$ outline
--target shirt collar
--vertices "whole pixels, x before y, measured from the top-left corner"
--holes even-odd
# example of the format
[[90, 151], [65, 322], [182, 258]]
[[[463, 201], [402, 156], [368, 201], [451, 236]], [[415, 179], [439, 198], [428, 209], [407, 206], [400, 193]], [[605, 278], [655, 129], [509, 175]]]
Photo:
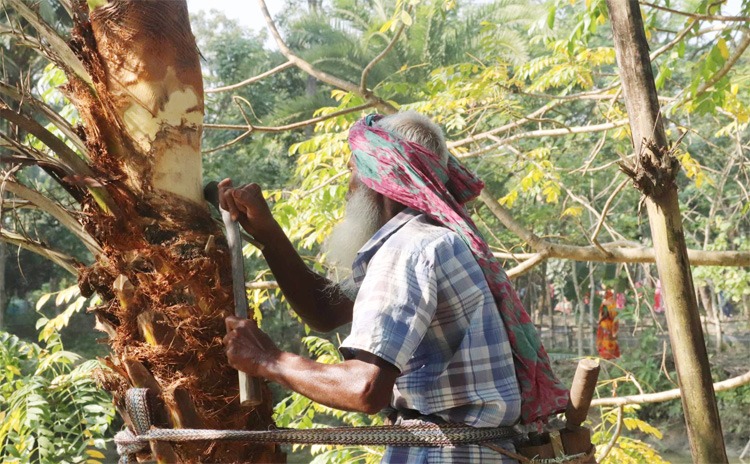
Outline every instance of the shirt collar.
[[359, 274], [363, 278], [364, 270], [372, 257], [391, 236], [407, 223], [422, 213], [411, 208], [407, 208], [397, 214], [378, 230], [373, 236], [359, 251], [352, 265], [353, 273], [356, 281]]

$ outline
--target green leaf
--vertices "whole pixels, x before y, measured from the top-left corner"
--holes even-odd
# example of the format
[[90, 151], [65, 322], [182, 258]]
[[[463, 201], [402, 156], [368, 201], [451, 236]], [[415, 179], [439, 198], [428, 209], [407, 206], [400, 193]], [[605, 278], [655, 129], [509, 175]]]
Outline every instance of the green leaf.
[[385, 22], [384, 22], [380, 29], [379, 30], [380, 33], [383, 33], [387, 31], [392, 27], [393, 21], [394, 20], [389, 20]]
[[39, 299], [36, 304], [36, 310], [40, 312], [41, 309], [51, 297], [53, 295], [50, 293], [46, 293], [48, 294], [43, 294]]
[[546, 23], [548, 27], [548, 28], [553, 29], [555, 24], [556, 14], [557, 9], [555, 5], [553, 4], [548, 10], [547, 20]]
[[88, 449], [90, 450], [86, 450], [86, 454], [90, 456], [92, 458], [101, 459], [105, 459], [105, 455], [99, 451], [92, 449]]
[[720, 53], [720, 54], [724, 59], [724, 60], [728, 59], [730, 54], [727, 46], [726, 41], [724, 38], [720, 38], [717, 43], [717, 47]]
[[412, 25], [413, 22], [411, 17], [407, 11], [406, 10], [402, 10], [400, 15], [400, 19], [407, 27]]

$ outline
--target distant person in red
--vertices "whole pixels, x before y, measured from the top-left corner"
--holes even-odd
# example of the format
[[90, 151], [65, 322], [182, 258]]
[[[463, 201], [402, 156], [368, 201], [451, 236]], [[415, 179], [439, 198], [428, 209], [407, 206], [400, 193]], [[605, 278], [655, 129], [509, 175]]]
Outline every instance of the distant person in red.
[[617, 315], [616, 302], [612, 289], [606, 289], [604, 293], [604, 298], [599, 309], [599, 319], [596, 343], [600, 357], [604, 359], [615, 359], [620, 357], [620, 352], [617, 340], [617, 335], [619, 323], [616, 319]]
[[665, 308], [664, 308], [661, 291], [661, 285], [660, 280], [657, 280], [656, 283], [654, 297], [654, 311], [657, 313], [663, 313]]

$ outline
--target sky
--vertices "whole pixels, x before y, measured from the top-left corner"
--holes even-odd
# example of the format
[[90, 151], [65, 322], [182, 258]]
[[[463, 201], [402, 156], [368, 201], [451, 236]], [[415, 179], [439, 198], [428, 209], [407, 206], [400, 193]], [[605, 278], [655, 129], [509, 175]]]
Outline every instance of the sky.
[[[219, 10], [224, 13], [229, 17], [238, 19], [240, 23], [257, 31], [265, 28], [265, 22], [260, 9], [258, 2], [254, 0], [187, 0], [189, 12], [206, 11], [213, 9]], [[283, 7], [285, 0], [266, 0], [266, 5], [273, 18]]]
[[[257, 31], [266, 29], [265, 21], [261, 13], [259, 5], [257, 0], [187, 0], [189, 12], [195, 12], [200, 10], [207, 11], [214, 9], [221, 11], [231, 18], [237, 18], [240, 23]], [[265, 0], [267, 7], [273, 18], [281, 11], [285, 4], [285, 0]], [[722, 8], [722, 13], [726, 15], [731, 15], [736, 14], [740, 10], [741, 0], [729, 0], [726, 7]], [[268, 46], [275, 47], [269, 33], [268, 38]]]

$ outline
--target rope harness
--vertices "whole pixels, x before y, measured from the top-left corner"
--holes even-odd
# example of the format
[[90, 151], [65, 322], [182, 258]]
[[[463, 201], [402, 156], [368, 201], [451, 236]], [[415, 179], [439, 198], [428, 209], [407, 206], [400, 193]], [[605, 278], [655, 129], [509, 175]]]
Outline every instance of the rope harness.
[[399, 425], [359, 427], [336, 427], [306, 430], [300, 430], [283, 428], [263, 431], [193, 429], [166, 429], [152, 427], [148, 401], [148, 388], [133, 388], [126, 392], [126, 405], [134, 430], [126, 429], [117, 433], [114, 439], [120, 459], [120, 464], [133, 464], [137, 462], [135, 454], [149, 449], [149, 441], [185, 442], [225, 440], [255, 443], [299, 444], [362, 445], [384, 445], [414, 447], [449, 447], [473, 444], [482, 444], [494, 441], [511, 439], [521, 434], [511, 427], [487, 428], [477, 428], [459, 424], [435, 424], [419, 420], [405, 420]]

